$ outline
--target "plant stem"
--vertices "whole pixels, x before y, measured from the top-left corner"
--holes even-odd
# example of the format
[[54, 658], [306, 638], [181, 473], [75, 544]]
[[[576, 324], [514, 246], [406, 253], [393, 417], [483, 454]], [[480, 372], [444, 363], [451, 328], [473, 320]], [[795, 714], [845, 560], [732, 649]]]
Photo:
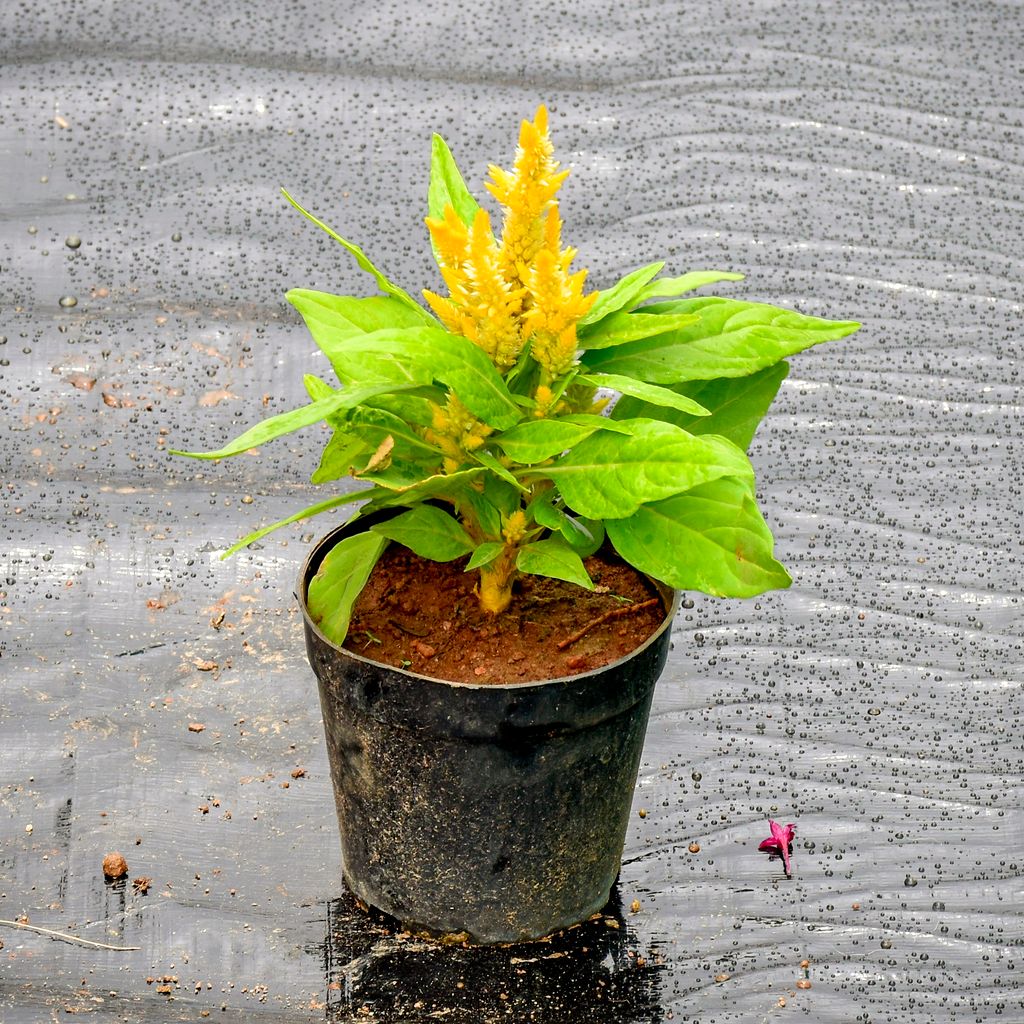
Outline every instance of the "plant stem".
[[506, 610], [511, 602], [512, 594], [512, 585], [516, 576], [516, 559], [518, 548], [507, 545], [496, 559], [480, 569], [480, 579], [478, 589], [478, 595], [481, 606], [485, 611], [496, 616]]

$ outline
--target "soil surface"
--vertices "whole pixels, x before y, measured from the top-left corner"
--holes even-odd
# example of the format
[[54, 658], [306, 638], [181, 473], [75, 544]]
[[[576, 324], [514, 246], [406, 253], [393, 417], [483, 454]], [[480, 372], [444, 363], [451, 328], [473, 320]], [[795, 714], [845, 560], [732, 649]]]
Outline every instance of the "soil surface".
[[516, 582], [512, 606], [497, 617], [482, 611], [473, 590], [479, 574], [464, 571], [465, 558], [445, 564], [428, 561], [399, 546], [391, 544], [379, 561], [355, 606], [345, 647], [373, 660], [437, 678], [474, 683], [508, 683], [554, 678], [592, 670], [619, 659], [643, 643], [663, 622], [667, 611], [653, 583], [605, 548], [584, 562], [596, 587], [593, 593], [573, 584], [536, 576], [524, 576]]

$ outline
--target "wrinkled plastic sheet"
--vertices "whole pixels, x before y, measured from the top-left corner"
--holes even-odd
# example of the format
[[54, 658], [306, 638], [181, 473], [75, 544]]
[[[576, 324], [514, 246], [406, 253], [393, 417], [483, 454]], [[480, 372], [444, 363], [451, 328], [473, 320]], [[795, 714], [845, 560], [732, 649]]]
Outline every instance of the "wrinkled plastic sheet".
[[[18, 1024], [87, 1013], [108, 1020], [230, 1020], [699, 1021], [1022, 1021], [1021, 845], [1020, 376], [1022, 129], [1019, 7], [1010, 3], [499, 5], [58, 2], [0, 7], [0, 531], [0, 916], [132, 951], [103, 950], [0, 924], [0, 1018]], [[172, 459], [166, 447], [213, 448], [253, 421], [303, 401], [302, 374], [326, 367], [282, 293], [292, 285], [367, 294], [371, 286], [341, 250], [286, 206], [279, 185], [361, 244], [410, 291], [437, 286], [422, 221], [431, 130], [445, 134], [475, 190], [490, 160], [509, 162], [517, 122], [546, 99], [560, 158], [573, 170], [562, 199], [567, 234], [597, 287], [648, 261], [747, 273], [728, 293], [865, 323], [856, 337], [801, 354], [752, 447], [764, 507], [795, 585], [747, 603], [689, 595], [656, 699], [619, 886], [604, 918], [550, 944], [504, 950], [452, 950], [393, 935], [344, 895], [320, 715], [291, 589], [306, 548], [336, 520], [327, 517], [287, 529], [227, 563], [217, 553], [247, 531], [317, 500], [308, 482], [321, 438], [314, 428], [222, 465]], [[797, 823], [793, 879], [757, 848], [770, 818]], [[100, 862], [114, 849], [128, 858], [128, 882], [105, 884]]]

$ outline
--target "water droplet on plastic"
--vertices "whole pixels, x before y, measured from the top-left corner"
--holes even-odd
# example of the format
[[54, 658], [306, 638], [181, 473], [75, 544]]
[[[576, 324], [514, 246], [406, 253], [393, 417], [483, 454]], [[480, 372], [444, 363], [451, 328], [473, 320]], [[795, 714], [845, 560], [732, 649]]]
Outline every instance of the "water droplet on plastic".
[[65, 238], [65, 244], [69, 249], [76, 250], [81, 246], [82, 242], [81, 238], [76, 235], [70, 235]]
[[66, 295], [59, 298], [59, 305], [64, 308], [71, 308], [77, 306], [78, 299], [74, 296]]

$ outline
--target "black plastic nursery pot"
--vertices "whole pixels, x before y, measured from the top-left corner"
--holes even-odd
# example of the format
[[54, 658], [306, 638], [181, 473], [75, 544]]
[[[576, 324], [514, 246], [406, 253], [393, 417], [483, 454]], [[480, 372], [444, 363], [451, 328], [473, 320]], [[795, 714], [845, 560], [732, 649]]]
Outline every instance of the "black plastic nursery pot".
[[356, 896], [416, 932], [458, 936], [481, 944], [536, 939], [586, 919], [605, 905], [618, 873], [654, 686], [665, 664], [678, 594], [659, 586], [668, 612], [660, 628], [633, 653], [600, 669], [568, 677], [506, 685], [449, 683], [369, 660], [327, 641], [312, 621], [305, 603], [308, 585], [327, 553], [343, 538], [375, 522], [367, 516], [334, 530], [315, 545], [300, 574], [299, 587], [309, 662], [318, 680], [341, 841], [344, 879]]

